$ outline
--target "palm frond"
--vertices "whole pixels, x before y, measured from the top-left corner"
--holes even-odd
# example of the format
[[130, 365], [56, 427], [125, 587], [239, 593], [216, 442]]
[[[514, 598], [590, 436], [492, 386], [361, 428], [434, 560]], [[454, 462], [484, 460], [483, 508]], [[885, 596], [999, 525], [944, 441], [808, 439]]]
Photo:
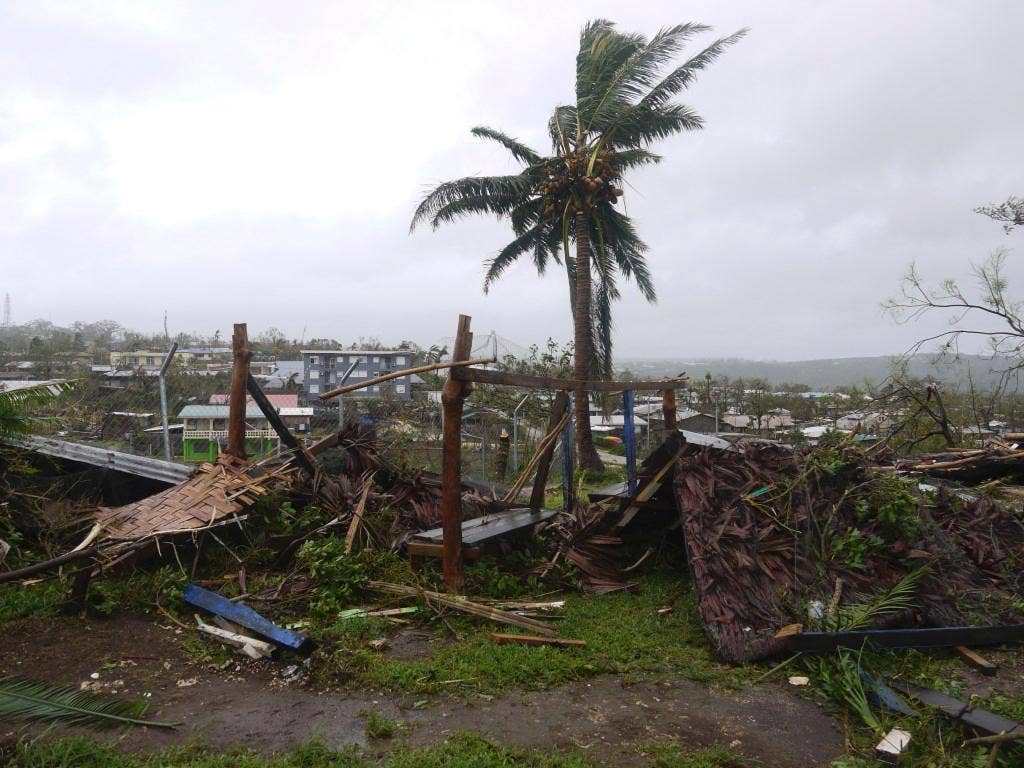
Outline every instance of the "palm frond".
[[556, 107], [549, 121], [548, 128], [555, 154], [564, 155], [570, 154], [576, 138], [578, 122], [576, 106], [561, 105]]
[[7, 391], [0, 391], [0, 437], [7, 436], [25, 435], [32, 431], [31, 409], [46, 406], [61, 395], [74, 389], [78, 380], [56, 380], [29, 387]]
[[727, 48], [738, 42], [750, 31], [744, 28], [728, 36], [714, 41], [697, 54], [675, 69], [656, 85], [639, 101], [640, 105], [652, 108], [661, 107], [682, 90], [688, 87], [696, 78], [697, 74], [718, 59]]
[[927, 568], [920, 568], [906, 574], [890, 588], [859, 603], [840, 608], [837, 614], [835, 631], [851, 631], [870, 627], [879, 616], [913, 608], [917, 582]]
[[0, 717], [17, 717], [46, 721], [61, 721], [74, 724], [102, 726], [112, 726], [126, 724], [167, 728], [174, 727], [180, 723], [155, 722], [140, 719], [147, 707], [145, 700], [131, 701], [116, 699], [70, 688], [54, 686], [40, 682], [9, 677], [0, 679]]
[[74, 389], [78, 382], [77, 380], [53, 380], [55, 381], [44, 382], [37, 385], [8, 391], [0, 390], [0, 402], [16, 406], [30, 407], [49, 403], [55, 398]]
[[437, 215], [453, 204], [466, 200], [467, 209], [458, 210], [458, 206], [449, 210], [452, 218], [470, 212], [469, 207], [475, 206], [480, 210], [502, 216], [532, 191], [536, 178], [536, 171], [528, 169], [522, 173], [515, 175], [480, 177], [469, 177], [441, 183], [425, 196], [416, 209], [410, 225], [410, 233], [423, 221], [430, 220], [434, 228], [451, 219], [437, 219]]
[[703, 119], [690, 107], [678, 103], [664, 107], [655, 108], [639, 105], [625, 113], [616, 124], [608, 146], [615, 148], [632, 148], [641, 147], [684, 131], [701, 130], [704, 124]]
[[486, 262], [486, 270], [483, 287], [486, 294], [491, 286], [520, 256], [537, 248], [539, 244], [544, 243], [544, 225], [537, 225], [511, 241], [495, 256]]
[[678, 53], [685, 41], [694, 35], [709, 30], [708, 26], [690, 23], [662, 29], [648, 43], [638, 36], [623, 36], [618, 33], [610, 33], [625, 38], [617, 45], [609, 45], [610, 50], [628, 52], [628, 56], [618, 58], [609, 56], [605, 66], [614, 66], [615, 70], [607, 81], [593, 84], [604, 91], [591, 96], [597, 101], [592, 110], [580, 106], [581, 118], [586, 132], [603, 132], [614, 125], [618, 116], [647, 95], [658, 83], [662, 68]]
[[516, 159], [528, 165], [532, 165], [541, 161], [541, 156], [531, 148], [502, 132], [485, 126], [480, 126], [472, 128], [471, 133], [475, 136], [492, 140], [504, 146], [512, 155]]
[[627, 280], [634, 280], [638, 289], [648, 302], [654, 303], [657, 299], [655, 287], [644, 254], [647, 249], [646, 244], [640, 238], [631, 220], [611, 206], [604, 206], [600, 212], [603, 232], [606, 246], [617, 268]]
[[662, 157], [646, 149], [636, 148], [614, 152], [612, 156], [612, 162], [620, 171], [624, 171], [643, 166], [658, 164], [662, 159]]

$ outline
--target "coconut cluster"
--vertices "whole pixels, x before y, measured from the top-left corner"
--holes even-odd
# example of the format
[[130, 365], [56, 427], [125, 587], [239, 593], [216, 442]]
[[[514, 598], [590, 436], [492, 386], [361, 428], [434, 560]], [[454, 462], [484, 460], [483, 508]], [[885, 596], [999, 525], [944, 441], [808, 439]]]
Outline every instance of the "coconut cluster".
[[543, 217], [548, 218], [562, 215], [568, 204], [568, 214], [573, 215], [605, 201], [614, 204], [624, 191], [616, 185], [622, 176], [612, 162], [613, 154], [610, 150], [605, 149], [598, 152], [589, 176], [587, 171], [591, 155], [585, 152], [577, 152], [563, 160], [551, 161], [544, 166], [545, 178], [537, 186], [537, 193], [543, 197]]

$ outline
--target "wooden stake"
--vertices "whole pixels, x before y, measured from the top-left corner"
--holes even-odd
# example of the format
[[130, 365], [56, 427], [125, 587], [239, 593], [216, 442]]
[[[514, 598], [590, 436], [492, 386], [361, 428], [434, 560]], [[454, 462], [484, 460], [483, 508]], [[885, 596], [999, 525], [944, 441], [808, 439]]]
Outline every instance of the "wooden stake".
[[662, 390], [663, 403], [662, 401], [663, 410], [664, 426], [666, 432], [676, 431], [677, 427], [677, 420], [676, 391], [673, 387]]
[[[450, 593], [461, 593], [464, 584], [462, 550], [461, 467], [461, 440], [463, 404], [470, 391], [469, 385], [453, 376], [446, 381], [442, 392], [443, 420], [442, 477], [442, 506], [443, 548], [442, 569], [445, 586]], [[471, 317], [460, 314], [451, 361], [456, 362], [468, 360], [472, 348]]]
[[302, 467], [311, 478], [316, 474], [315, 458], [298, 440], [285, 424], [277, 411], [270, 402], [255, 379], [249, 373], [246, 378], [246, 387], [254, 402], [260, 409], [285, 446], [293, 452], [295, 461]]
[[249, 373], [249, 364], [252, 354], [248, 344], [246, 323], [235, 323], [232, 339], [233, 365], [229, 398], [228, 436], [227, 454], [246, 460], [245, 439], [246, 423], [245, 419], [247, 402], [246, 391], [246, 384]]
[[507, 634], [493, 632], [489, 635], [497, 644], [518, 644], [539, 646], [540, 645], [545, 645], [567, 647], [586, 647], [586, 642], [582, 640], [570, 639]]
[[[529, 505], [532, 509], [540, 509], [544, 507], [545, 501], [545, 490], [550, 467], [554, 452], [555, 441], [552, 441], [544, 451], [538, 463]], [[553, 402], [546, 433], [549, 435], [560, 431], [562, 420], [565, 415], [568, 396], [568, 392], [563, 390], [558, 392]]]
[[352, 518], [346, 537], [345, 551], [347, 553], [351, 552], [355, 537], [363, 518], [364, 513], [368, 497], [372, 487], [372, 481], [373, 477], [372, 475], [366, 479], [364, 489], [354, 512]]

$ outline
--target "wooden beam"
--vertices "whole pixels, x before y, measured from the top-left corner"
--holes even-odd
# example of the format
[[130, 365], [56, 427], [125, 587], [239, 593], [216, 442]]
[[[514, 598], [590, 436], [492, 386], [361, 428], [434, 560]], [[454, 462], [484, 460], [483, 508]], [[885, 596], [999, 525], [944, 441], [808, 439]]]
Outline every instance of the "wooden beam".
[[[462, 512], [461, 453], [463, 404], [470, 391], [469, 385], [454, 375], [458, 370], [472, 370], [468, 368], [452, 368], [452, 374], [446, 382], [442, 391], [443, 422], [442, 485], [442, 507], [443, 547], [442, 570], [446, 590], [453, 593], [461, 593], [464, 583], [462, 553]], [[452, 354], [453, 362], [468, 361], [472, 348], [471, 317], [460, 314]]]
[[965, 661], [983, 674], [989, 676], [995, 676], [998, 671], [998, 667], [987, 659], [968, 647], [961, 645], [957, 645], [955, 650]]
[[684, 377], [666, 380], [617, 382], [613, 381], [586, 381], [520, 374], [476, 368], [452, 368], [451, 377], [469, 382], [543, 389], [562, 390], [574, 390], [583, 389], [589, 391], [620, 392], [627, 389], [638, 390], [661, 390], [685, 383], [688, 379]]
[[803, 632], [790, 638], [788, 648], [794, 651], [809, 653], [828, 653], [842, 647], [858, 649], [865, 645], [880, 648], [923, 648], [954, 647], [960, 645], [974, 646], [995, 645], [1024, 642], [1024, 625], [981, 627], [953, 627], [877, 630], [864, 630], [841, 632]]
[[283, 443], [293, 452], [295, 461], [312, 477], [316, 474], [315, 460], [312, 454], [301, 444], [284, 423], [277, 411], [269, 401], [259, 385], [252, 375], [248, 374], [246, 378], [246, 386], [247, 390]]
[[487, 364], [497, 362], [494, 357], [441, 362], [401, 370], [378, 376], [374, 378], [339, 387], [319, 395], [319, 399], [323, 401], [330, 399], [336, 396], [402, 377], [447, 368], [456, 368], [474, 365]]
[[245, 417], [247, 401], [246, 394], [246, 383], [249, 373], [249, 364], [252, 354], [248, 344], [246, 323], [235, 323], [232, 339], [233, 364], [229, 398], [228, 435], [227, 453], [243, 460], [246, 458], [245, 443]]
[[537, 646], [543, 645], [565, 647], [586, 647], [586, 642], [582, 640], [571, 639], [508, 634], [492, 632], [490, 636], [493, 641], [499, 644], [517, 644]]
[[[545, 493], [547, 481], [556, 441], [551, 441], [542, 454], [536, 469], [529, 505], [532, 509], [542, 509], [545, 504]], [[565, 414], [568, 400], [568, 394], [566, 389], [558, 392], [552, 404], [546, 435], [556, 431]]]

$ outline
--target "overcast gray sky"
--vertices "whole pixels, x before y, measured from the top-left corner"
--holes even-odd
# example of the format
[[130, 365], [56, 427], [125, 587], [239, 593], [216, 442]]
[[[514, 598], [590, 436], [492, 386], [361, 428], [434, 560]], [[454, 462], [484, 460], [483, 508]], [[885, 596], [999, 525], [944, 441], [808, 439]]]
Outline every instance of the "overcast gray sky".
[[895, 327], [878, 309], [912, 260], [934, 277], [958, 276], [997, 246], [1017, 246], [1009, 271], [1024, 293], [1019, 234], [1009, 236], [971, 208], [1024, 192], [1024, 2], [655, 2], [197, 3], [29, 0], [2, 4], [0, 18], [0, 292], [10, 292], [15, 321], [111, 318], [144, 331], [160, 329], [166, 307], [172, 332], [227, 330], [234, 321], [248, 321], [251, 334], [272, 325], [295, 337], [411, 339], [427, 344], [452, 334], [459, 311], [473, 315], [476, 330], [495, 330], [521, 343], [571, 337], [564, 276], [556, 270], [542, 279], [524, 262], [486, 296], [481, 291], [482, 262], [507, 241], [506, 227], [488, 219], [407, 235], [413, 206], [429, 184], [457, 176], [512, 170], [501, 149], [468, 135], [477, 123], [498, 127], [542, 149], [551, 107], [571, 99], [578, 30], [589, 17], [610, 17], [627, 30], [651, 34], [663, 25], [698, 20], [725, 34], [747, 25], [752, 31], [682, 97], [706, 118], [707, 128], [660, 144], [665, 162], [630, 178], [625, 202], [646, 240], [660, 301], [647, 306], [628, 285], [616, 312], [619, 356], [735, 356], [788, 359], [898, 352], [926, 329]]

